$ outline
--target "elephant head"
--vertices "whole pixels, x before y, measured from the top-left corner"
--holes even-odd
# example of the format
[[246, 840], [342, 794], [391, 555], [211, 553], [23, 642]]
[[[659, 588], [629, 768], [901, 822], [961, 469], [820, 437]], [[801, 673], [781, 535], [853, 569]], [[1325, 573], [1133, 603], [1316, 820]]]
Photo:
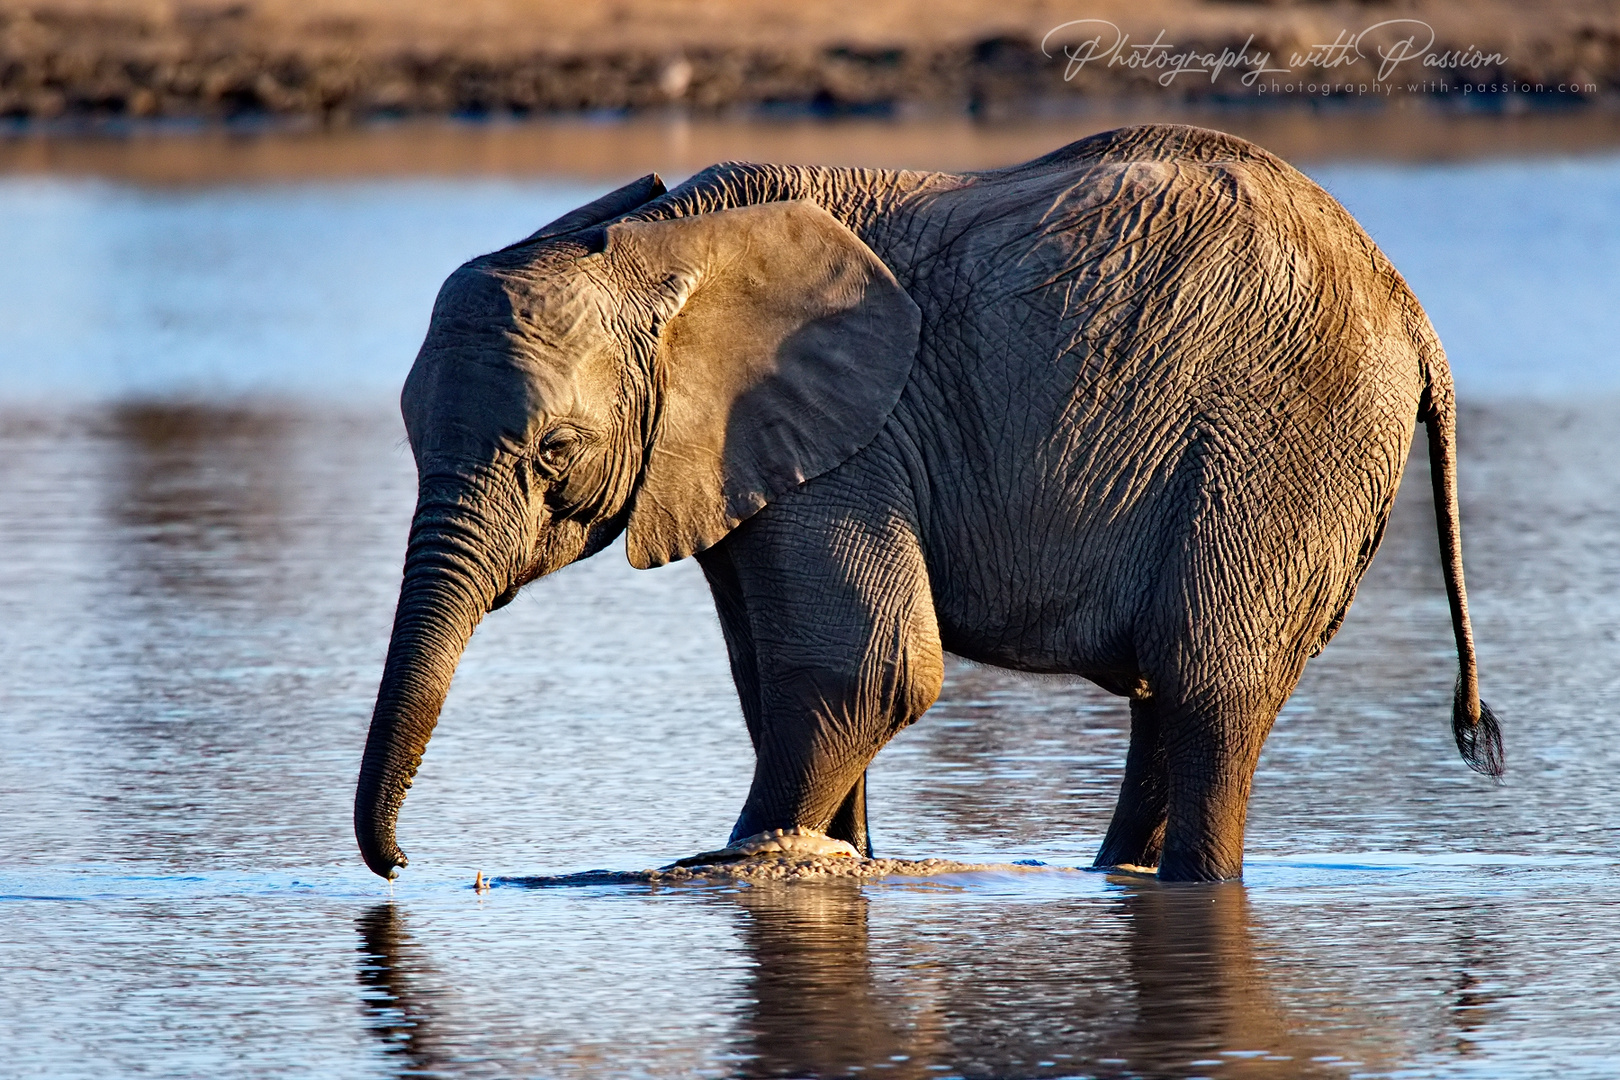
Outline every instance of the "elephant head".
[[856, 235], [815, 203], [789, 200], [677, 217], [669, 195], [626, 220], [625, 214], [665, 194], [656, 176], [648, 176], [560, 219], [518, 244], [465, 264], [447, 279], [436, 300], [427, 336], [403, 389], [402, 410], [418, 472], [419, 490], [390, 645], [363, 758], [355, 803], [355, 830], [366, 864], [388, 878], [407, 862], [394, 837], [397, 816], [439, 714], [462, 650], [481, 617], [511, 600], [522, 585], [603, 548], [625, 532], [628, 558], [643, 569], [703, 551], [772, 500], [846, 460], [876, 435], [902, 393], [917, 346], [921, 314], [884, 264]]

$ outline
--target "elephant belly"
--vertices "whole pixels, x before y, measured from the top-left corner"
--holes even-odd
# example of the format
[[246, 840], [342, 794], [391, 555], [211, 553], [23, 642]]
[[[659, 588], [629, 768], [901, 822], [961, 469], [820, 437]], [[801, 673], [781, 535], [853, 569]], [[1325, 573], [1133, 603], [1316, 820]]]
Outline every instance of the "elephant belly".
[[[1117, 575], [1111, 581], [1103, 567], [1074, 566], [1063, 567], [1049, 567], [1046, 588], [1032, 588], [1028, 580], [970, 573], [944, 586], [935, 585], [935, 605], [944, 649], [968, 660], [1031, 673], [1076, 675], [1090, 680], [1112, 693], [1128, 695], [1138, 692], [1143, 683], [1133, 641], [1138, 575]], [[995, 565], [993, 558], [979, 565]]]

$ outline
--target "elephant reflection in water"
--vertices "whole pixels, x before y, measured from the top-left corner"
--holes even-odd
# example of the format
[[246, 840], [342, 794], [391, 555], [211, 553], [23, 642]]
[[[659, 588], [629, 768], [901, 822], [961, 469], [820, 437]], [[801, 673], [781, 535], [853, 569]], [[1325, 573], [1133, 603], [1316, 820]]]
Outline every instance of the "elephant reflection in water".
[[[742, 1055], [744, 1076], [848, 1075], [850, 1067], [878, 1061], [902, 1066], [883, 1073], [895, 1079], [938, 1075], [923, 1068], [930, 1062], [948, 1058], [946, 1043], [922, 1034], [938, 1025], [905, 1022], [904, 997], [916, 994], [914, 984], [883, 993], [873, 976], [867, 940], [866, 902], [858, 886], [842, 881], [825, 888], [751, 890], [733, 897], [743, 907], [747, 917], [746, 946], [755, 961]], [[394, 1073], [401, 1076], [468, 1070], [453, 1037], [444, 1039], [436, 974], [406, 927], [406, 916], [390, 903], [369, 908], [356, 920], [360, 940], [357, 979], [362, 989], [367, 1028], [379, 1041]], [[902, 1054], [924, 1059], [909, 1065], [892, 1060]]]
[[1227, 1058], [1221, 1076], [1290, 1077], [1343, 1074], [1343, 1066], [1327, 1066], [1310, 1059], [1346, 1050], [1300, 1033], [1307, 1019], [1290, 1013], [1275, 995], [1253, 947], [1245, 886], [1231, 881], [1204, 892], [1159, 888], [1133, 889], [1121, 897], [1132, 924], [1128, 963], [1135, 987], [1136, 1007], [1133, 1026], [1119, 1032], [1119, 1042], [1107, 1056], [1128, 1059], [1138, 1070], [1206, 1072], [1188, 1065], [1227, 1052], [1264, 1053], [1257, 1057]]
[[[989, 913], [969, 896], [944, 897], [944, 912], [924, 901], [880, 900], [894, 935], [872, 930], [867, 887], [838, 881], [771, 885], [691, 896], [699, 902], [738, 906], [742, 948], [751, 960], [731, 1056], [740, 1077], [820, 1077], [877, 1074], [901, 1080], [950, 1072], [1011, 1078], [1073, 1075], [1187, 1077], [1207, 1074], [1219, 1059], [1221, 1077], [1286, 1078], [1343, 1077], [1345, 1057], [1374, 1070], [1395, 1066], [1394, 1048], [1376, 1029], [1349, 1036], [1342, 1001], [1320, 1022], [1335, 1034], [1316, 1037], [1306, 1032], [1320, 1018], [1286, 1006], [1255, 954], [1244, 886], [1237, 882], [1191, 889], [1136, 882], [1119, 888], [1114, 912], [1096, 910], [1093, 899], [1012, 905]], [[440, 1021], [440, 983], [392, 905], [380, 905], [361, 915], [358, 979], [365, 993], [368, 1026], [402, 1076], [443, 1071], [464, 1074], [471, 1065], [440, 1032], [461, 1026]], [[1061, 932], [1065, 926], [1089, 937], [1093, 947], [1075, 947]], [[977, 925], [969, 924], [960, 905], [971, 904]]]
[[[1269, 1077], [1341, 1076], [1344, 1068], [1312, 1058], [1351, 1054], [1345, 1047], [1299, 1033], [1308, 1021], [1282, 1007], [1254, 954], [1244, 888], [1239, 882], [1189, 891], [1150, 884], [1126, 886], [1117, 899], [1126, 923], [1123, 950], [1071, 949], [1054, 937], [1042, 906], [1017, 905], [966, 940], [954, 932], [928, 935], [925, 924], [912, 924], [893, 942], [869, 943], [868, 900], [859, 886], [759, 887], [735, 897], [748, 913], [743, 938], [756, 963], [744, 1035], [745, 1076], [831, 1076], [874, 1071], [895, 1077], [940, 1075], [939, 1069], [997, 1077], [1087, 1075], [1204, 1075], [1219, 1057], [1222, 1076]], [[1375, 1047], [1357, 1045], [1356, 1054], [1369, 1066], [1381, 1056]]]
[[867, 900], [859, 884], [848, 880], [792, 886], [750, 888], [731, 896], [745, 910], [743, 940], [753, 963], [747, 1015], [738, 1050], [747, 1060], [740, 1073], [747, 1077], [852, 1075], [852, 1068], [883, 1064], [883, 1075], [897, 1079], [939, 1075], [927, 1066], [950, 1058], [941, 1019], [928, 1004], [942, 996], [937, 986], [917, 984], [920, 972], [894, 972], [899, 978], [884, 987], [878, 977], [868, 937]]
[[430, 973], [393, 903], [372, 906], [356, 919], [361, 940], [357, 975], [363, 994], [368, 1029], [379, 1039], [391, 1065], [400, 1076], [435, 1072], [446, 1063], [435, 1038], [436, 1012], [433, 993], [421, 983]]

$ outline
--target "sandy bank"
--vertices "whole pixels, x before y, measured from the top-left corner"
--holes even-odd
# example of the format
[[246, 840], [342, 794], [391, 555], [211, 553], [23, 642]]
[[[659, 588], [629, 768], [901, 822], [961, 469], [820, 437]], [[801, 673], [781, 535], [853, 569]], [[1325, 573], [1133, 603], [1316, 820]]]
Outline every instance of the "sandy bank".
[[1426, 95], [1489, 108], [1599, 99], [1620, 92], [1620, 9], [1599, 0], [1554, 0], [1541, 4], [1456, 0], [1248, 4], [1186, 0], [1102, 0], [1081, 4], [1039, 0], [900, 0], [883, 4], [842, 0], [790, 7], [770, 0], [617, 0], [611, 3], [505, 0], [441, 4], [420, 0], [266, 0], [184, 3], [167, 0], [0, 0], [0, 115], [23, 118], [294, 116], [329, 124], [373, 117], [671, 109], [698, 113], [757, 108], [837, 113], [931, 111], [997, 116], [1128, 97], [1167, 100], [1382, 99]]

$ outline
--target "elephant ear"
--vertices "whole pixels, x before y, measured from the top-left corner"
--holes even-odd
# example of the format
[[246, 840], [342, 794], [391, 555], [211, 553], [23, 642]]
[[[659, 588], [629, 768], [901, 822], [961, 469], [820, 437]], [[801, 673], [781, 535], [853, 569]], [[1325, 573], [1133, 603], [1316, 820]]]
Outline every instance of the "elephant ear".
[[560, 217], [525, 238], [520, 244], [528, 244], [537, 240], [566, 234], [594, 226], [635, 209], [649, 201], [666, 193], [665, 185], [657, 173], [650, 173]]
[[629, 221], [607, 226], [606, 251], [652, 284], [659, 318], [655, 371], [657, 420], [627, 526], [627, 553], [631, 564], [644, 569], [688, 556], [711, 546], [769, 501], [842, 463], [876, 436], [898, 400], [910, 373], [918, 342], [921, 313], [881, 260], [856, 235], [813, 202], [790, 200], [661, 221]]

